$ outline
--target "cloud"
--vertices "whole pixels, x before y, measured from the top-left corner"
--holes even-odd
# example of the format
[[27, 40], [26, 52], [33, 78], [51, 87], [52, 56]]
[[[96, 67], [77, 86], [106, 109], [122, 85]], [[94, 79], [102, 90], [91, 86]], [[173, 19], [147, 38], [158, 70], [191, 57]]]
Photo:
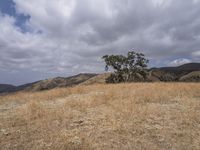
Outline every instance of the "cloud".
[[179, 58], [181, 59], [177, 59], [169, 63], [169, 66], [179, 66], [184, 64], [192, 62], [191, 61], [191, 60], [183, 58]]
[[[200, 22], [199, 18], [200, 8], [200, 0], [170, 0], [166, 1], [162, 0], [97, 0], [59, 0], [55, 1], [41, 0], [13, 0], [17, 15], [29, 16], [26, 20], [24, 26], [16, 25], [17, 17], [6, 14], [0, 14], [0, 69], [0, 73], [5, 74], [9, 72], [20, 72], [26, 74], [30, 74], [30, 72], [36, 72], [25, 81], [33, 81], [39, 78], [62, 75], [63, 76], [71, 75], [81, 72], [101, 72], [104, 70], [103, 63], [100, 58], [103, 55], [108, 54], [119, 53], [123, 54], [132, 49], [145, 53], [151, 61], [151, 66], [163, 66], [169, 64], [169, 60], [173, 60], [172, 65], [188, 61], [185, 60], [199, 61], [200, 28]], [[17, 78], [15, 83], [22, 82], [26, 82], [21, 78]], [[1, 82], [6, 82], [7, 79], [2, 77]]]
[[200, 57], [200, 51], [196, 51], [191, 54], [195, 57]]

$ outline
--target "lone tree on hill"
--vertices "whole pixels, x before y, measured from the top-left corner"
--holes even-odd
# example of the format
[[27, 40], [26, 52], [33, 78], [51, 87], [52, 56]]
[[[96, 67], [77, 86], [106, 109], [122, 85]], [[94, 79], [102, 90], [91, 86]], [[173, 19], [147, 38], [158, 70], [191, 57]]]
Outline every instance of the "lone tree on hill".
[[108, 79], [107, 77], [107, 82], [110, 83], [128, 82], [137, 81], [143, 81], [146, 79], [147, 73], [146, 68], [149, 61], [149, 60], [146, 59], [144, 54], [140, 53], [137, 53], [133, 51], [129, 51], [131, 52], [128, 52], [127, 56], [119, 55], [106, 55], [101, 58], [104, 59], [104, 60], [106, 64], [105, 69], [107, 72], [109, 68], [112, 68], [114, 71]]

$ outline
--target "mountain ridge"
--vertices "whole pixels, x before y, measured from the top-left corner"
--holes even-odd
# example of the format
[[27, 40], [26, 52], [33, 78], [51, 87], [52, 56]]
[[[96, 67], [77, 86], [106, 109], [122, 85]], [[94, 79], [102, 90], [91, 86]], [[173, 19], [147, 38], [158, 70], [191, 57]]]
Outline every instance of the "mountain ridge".
[[16, 86], [9, 84], [0, 84], [0, 93], [4, 92], [5, 91], [9, 91], [7, 92], [14, 90], [12, 89], [16, 88]]
[[30, 83], [25, 84], [17, 86], [11, 85], [8, 86], [13, 87], [13, 88], [8, 89], [7, 86], [4, 87], [3, 85], [8, 85], [6, 84], [0, 84], [2, 87], [0, 85], [0, 93], [8, 93], [22, 91], [38, 91], [47, 90], [55, 88], [62, 87], [74, 86], [83, 82], [97, 75], [98, 74], [90, 73], [81, 73], [76, 75], [67, 77], [58, 77], [42, 80], [37, 81]]
[[[0, 84], [0, 93], [6, 93], [22, 91], [39, 91], [62, 87], [69, 87], [79, 85], [99, 84], [104, 83], [106, 82], [106, 78], [109, 77], [110, 73], [97, 74], [93, 73], [81, 73], [76, 75], [67, 77], [57, 77], [44, 80], [40, 80], [35, 82], [25, 84], [18, 86], [16, 86], [8, 84]], [[168, 82], [172, 81], [187, 82], [200, 82], [200, 63], [188, 63], [175, 67], [166, 67], [154, 68], [148, 69], [148, 76], [145, 82], [157, 82], [161, 81]]]

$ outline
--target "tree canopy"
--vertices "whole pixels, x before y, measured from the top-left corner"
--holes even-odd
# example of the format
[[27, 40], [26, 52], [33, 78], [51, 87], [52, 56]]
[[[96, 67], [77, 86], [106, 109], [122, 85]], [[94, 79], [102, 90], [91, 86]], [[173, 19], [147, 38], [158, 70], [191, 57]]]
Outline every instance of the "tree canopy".
[[129, 51], [131, 52], [128, 52], [127, 56], [119, 55], [106, 55], [101, 58], [106, 62], [105, 70], [108, 71], [110, 67], [111, 68], [114, 70], [114, 74], [113, 72], [111, 75], [107, 80], [107, 82], [115, 83], [122, 82], [127, 82], [143, 80], [146, 78], [146, 73], [147, 75], [146, 68], [149, 61], [149, 60], [144, 57], [146, 56], [142, 53], [138, 53], [133, 51]]

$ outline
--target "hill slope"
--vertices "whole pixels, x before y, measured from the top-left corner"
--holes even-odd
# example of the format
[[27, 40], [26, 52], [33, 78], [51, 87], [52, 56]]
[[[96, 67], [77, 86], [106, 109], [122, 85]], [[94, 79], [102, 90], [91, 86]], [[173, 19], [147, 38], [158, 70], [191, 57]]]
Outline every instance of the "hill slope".
[[128, 84], [103, 84], [84, 86], [78, 86], [70, 88], [62, 88], [39, 92], [21, 92], [5, 96], [0, 96], [0, 149], [18, 150], [30, 150], [94, 150], [200, 150], [200, 91], [200, 84], [192, 83], [130, 83]]
[[183, 76], [179, 79], [179, 81], [188, 82], [192, 82], [190, 81], [195, 82], [199, 82], [200, 80], [200, 71], [194, 71], [190, 73]]
[[[182, 77], [192, 72], [199, 71], [200, 71], [200, 63], [188, 63], [190, 64], [186, 64], [176, 67], [170, 67], [154, 68], [150, 69], [149, 72], [148, 80], [151, 81], [167, 81], [165, 82], [170, 81], [183, 81], [185, 80], [180, 80]], [[189, 82], [189, 81], [193, 82], [193, 80], [190, 80], [189, 77], [187, 81]], [[200, 82], [200, 81], [198, 78], [196, 81]], [[196, 72], [197, 75], [200, 72]]]
[[12, 85], [6, 84], [0, 84], [0, 93], [13, 91], [16, 87]]
[[98, 84], [102, 84], [106, 83], [106, 79], [110, 76], [111, 73], [102, 73], [104, 74], [100, 74], [93, 77], [80, 84], [81, 85], [85, 85]]
[[59, 87], [63, 87], [74, 86], [79, 84], [97, 75], [98, 74], [90, 74], [84, 73], [86, 74], [79, 74], [74, 76], [68, 77], [60, 77], [44, 80], [38, 81], [31, 83], [26, 84], [18, 86], [14, 86], [10, 85], [0, 84], [3, 86], [0, 86], [0, 93], [8, 92], [12, 92], [23, 91], [23, 90], [28, 91], [38, 91], [47, 90]]
[[190, 71], [188, 72], [196, 71], [200, 71], [200, 63], [187, 63], [189, 64], [184, 64], [180, 66], [174, 67], [165, 67], [159, 68], [160, 70], [169, 71]]
[[30, 86], [27, 87], [23, 90], [30, 91], [38, 91], [47, 90], [59, 87], [67, 87], [77, 85], [97, 75], [95, 74], [79, 74], [77, 75], [65, 78], [63, 77], [59, 77], [45, 80], [35, 83]]
[[[105, 83], [107, 78], [109, 77], [110, 73], [100, 74], [89, 74], [85, 73], [87, 74], [79, 74], [74, 76], [68, 77], [59, 77], [45, 80], [37, 81], [33, 83], [30, 83], [15, 87], [16, 86], [8, 85], [0, 85], [0, 93], [7, 92], [13, 92], [25, 90], [26, 91], [38, 91], [47, 90], [59, 87], [65, 87], [79, 85], [89, 85], [99, 83]], [[200, 77], [199, 79], [200, 73], [200, 63], [188, 63], [190, 64], [186, 64], [176, 67], [171, 67], [153, 68], [148, 70], [148, 76], [146, 81], [154, 82], [163, 81], [168, 82], [172, 81], [191, 82], [200, 82]]]

